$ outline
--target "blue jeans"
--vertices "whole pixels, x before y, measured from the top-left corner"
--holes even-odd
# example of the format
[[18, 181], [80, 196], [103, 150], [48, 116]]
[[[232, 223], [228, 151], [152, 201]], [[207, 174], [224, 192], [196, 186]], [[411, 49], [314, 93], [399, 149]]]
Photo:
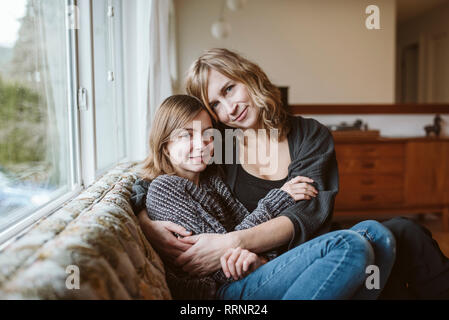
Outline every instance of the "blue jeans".
[[[299, 300], [322, 299], [376, 299], [385, 285], [394, 263], [395, 257], [395, 240], [390, 231], [376, 221], [369, 220], [360, 223], [348, 230], [339, 230], [322, 235], [292, 249], [260, 267], [243, 279], [221, 286], [217, 293], [217, 299], [234, 300]], [[365, 284], [369, 275], [365, 272], [368, 265], [376, 265], [379, 269], [379, 289], [374, 288], [369, 290]]]

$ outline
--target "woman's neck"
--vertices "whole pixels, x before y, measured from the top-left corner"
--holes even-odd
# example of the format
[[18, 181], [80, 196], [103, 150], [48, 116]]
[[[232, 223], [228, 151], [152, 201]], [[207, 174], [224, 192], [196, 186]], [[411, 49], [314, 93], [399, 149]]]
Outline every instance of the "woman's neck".
[[259, 132], [260, 129], [264, 130], [265, 128], [263, 125], [261, 120], [257, 121], [254, 126], [249, 128], [242, 129], [245, 138], [240, 142], [246, 147], [247, 147], [248, 143], [251, 143], [251, 141], [256, 141], [261, 138], [259, 136], [258, 138]]
[[[242, 132], [244, 132], [244, 139], [240, 140], [240, 145], [246, 148], [249, 146], [265, 145], [269, 146], [271, 142], [272, 143], [279, 143], [284, 141], [285, 137], [281, 139], [278, 134], [277, 136], [275, 131], [271, 132], [267, 129], [263, 127], [258, 128], [260, 129], [246, 129]], [[253, 130], [252, 131], [247, 132], [247, 130]]]
[[260, 129], [265, 129], [265, 127], [263, 123], [263, 121], [260, 117], [254, 124], [252, 127], [244, 129], [243, 131], [245, 132], [247, 130], [254, 130], [256, 132]]

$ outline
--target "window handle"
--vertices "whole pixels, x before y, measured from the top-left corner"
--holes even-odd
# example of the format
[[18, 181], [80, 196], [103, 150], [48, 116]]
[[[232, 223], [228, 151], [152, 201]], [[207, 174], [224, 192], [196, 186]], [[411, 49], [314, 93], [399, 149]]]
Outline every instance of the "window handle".
[[87, 111], [88, 109], [87, 93], [87, 89], [80, 87], [78, 91], [78, 106], [79, 110], [83, 111]]
[[111, 82], [115, 81], [115, 76], [113, 71], [108, 71], [107, 76], [108, 81]]
[[107, 13], [108, 17], [114, 17], [115, 15], [114, 6], [108, 6], [108, 8]]

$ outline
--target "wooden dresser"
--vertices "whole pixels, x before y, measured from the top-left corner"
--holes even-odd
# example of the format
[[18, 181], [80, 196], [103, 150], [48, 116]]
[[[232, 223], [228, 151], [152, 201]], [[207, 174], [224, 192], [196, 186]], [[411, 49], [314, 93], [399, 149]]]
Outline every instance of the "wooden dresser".
[[436, 212], [442, 213], [443, 227], [445, 231], [449, 231], [449, 138], [388, 138], [376, 137], [360, 138], [342, 137], [334, 135], [335, 145], [340, 177], [340, 190], [337, 196], [334, 213], [335, 217], [349, 216], [370, 217], [382, 215], [418, 214]]

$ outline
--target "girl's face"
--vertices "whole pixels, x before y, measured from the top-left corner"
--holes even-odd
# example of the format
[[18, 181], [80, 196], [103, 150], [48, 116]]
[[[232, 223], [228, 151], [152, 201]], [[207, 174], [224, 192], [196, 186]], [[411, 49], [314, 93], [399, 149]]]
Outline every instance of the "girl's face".
[[256, 129], [257, 127], [258, 116], [260, 111], [254, 104], [245, 85], [243, 83], [232, 80], [217, 71], [211, 68], [208, 75], [208, 88], [207, 88], [210, 106], [217, 116], [220, 122], [230, 127], [236, 128], [247, 129], [251, 128]]
[[171, 162], [178, 174], [184, 177], [189, 177], [206, 169], [206, 167], [212, 156], [213, 150], [213, 145], [212, 124], [209, 114], [203, 110], [192, 121], [182, 128], [175, 130], [171, 135], [167, 147]]

